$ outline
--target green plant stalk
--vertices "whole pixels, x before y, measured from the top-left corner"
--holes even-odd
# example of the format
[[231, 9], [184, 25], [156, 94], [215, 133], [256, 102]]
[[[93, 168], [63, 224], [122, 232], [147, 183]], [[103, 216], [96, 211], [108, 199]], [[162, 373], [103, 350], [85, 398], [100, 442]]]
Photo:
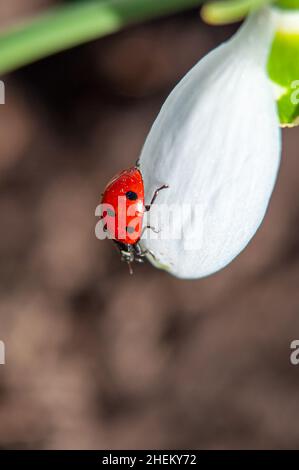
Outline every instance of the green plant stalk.
[[265, 5], [272, 3], [282, 9], [299, 9], [299, 0], [213, 0], [204, 5], [201, 11], [201, 15], [204, 21], [208, 23], [208, 24], [219, 25], [230, 23], [241, 20], [250, 12], [258, 9]]
[[49, 11], [24, 24], [12, 28], [0, 34], [0, 74], [6, 73], [60, 51], [115, 32], [130, 24], [146, 20], [198, 6], [201, 0], [85, 0], [85, 1], [56, 8]]
[[216, 0], [211, 2], [204, 5], [201, 11], [201, 15], [204, 21], [209, 24], [218, 25], [226, 24], [231, 23], [238, 21], [242, 19], [250, 12], [258, 9], [265, 5], [273, 2], [273, 0]]
[[299, 9], [299, 0], [277, 0], [276, 5], [282, 9]]

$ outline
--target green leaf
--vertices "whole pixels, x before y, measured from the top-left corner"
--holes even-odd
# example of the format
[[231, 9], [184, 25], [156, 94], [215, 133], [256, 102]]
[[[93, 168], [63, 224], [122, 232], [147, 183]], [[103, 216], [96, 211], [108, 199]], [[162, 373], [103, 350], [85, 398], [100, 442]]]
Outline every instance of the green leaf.
[[274, 85], [277, 95], [278, 110], [281, 123], [284, 126], [292, 126], [298, 124], [299, 114], [299, 33], [291, 33], [284, 31], [278, 31], [274, 39], [271, 50], [268, 62], [268, 74]]
[[202, 0], [81, 0], [50, 9], [46, 12], [24, 24], [18, 25], [0, 33], [0, 74], [11, 71], [57, 52], [112, 33], [120, 30], [130, 24], [139, 22], [189, 9], [199, 5]]

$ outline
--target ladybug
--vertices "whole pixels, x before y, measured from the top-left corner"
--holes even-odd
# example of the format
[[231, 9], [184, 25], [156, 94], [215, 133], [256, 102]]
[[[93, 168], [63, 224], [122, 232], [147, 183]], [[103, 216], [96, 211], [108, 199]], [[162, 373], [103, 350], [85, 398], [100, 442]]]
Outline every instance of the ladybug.
[[148, 251], [142, 251], [139, 243], [144, 230], [148, 228], [156, 232], [152, 227], [148, 225], [143, 228], [143, 219], [145, 211], [149, 211], [159, 192], [169, 186], [165, 184], [157, 189], [154, 194], [149, 205], [145, 205], [144, 196], [144, 183], [138, 164], [133, 167], [122, 171], [115, 176], [107, 185], [102, 195], [102, 199], [101, 204], [108, 205], [106, 210], [104, 206], [104, 209], [101, 218], [105, 218], [104, 230], [108, 231], [120, 252], [121, 260], [127, 263], [129, 267], [130, 274], [133, 273], [131, 265], [134, 261], [141, 262]]

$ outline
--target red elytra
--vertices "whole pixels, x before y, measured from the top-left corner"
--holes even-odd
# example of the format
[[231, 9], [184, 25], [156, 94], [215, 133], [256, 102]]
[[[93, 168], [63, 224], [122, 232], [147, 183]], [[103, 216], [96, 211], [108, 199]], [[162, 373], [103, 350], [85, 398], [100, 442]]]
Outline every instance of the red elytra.
[[144, 201], [144, 186], [141, 173], [137, 167], [134, 167], [124, 170], [119, 173], [109, 182], [104, 191], [101, 204], [108, 204], [113, 207], [113, 211], [109, 210], [103, 212], [108, 231], [113, 235], [113, 239], [122, 243], [129, 245], [133, 245], [137, 243], [141, 236], [143, 218], [145, 210]]

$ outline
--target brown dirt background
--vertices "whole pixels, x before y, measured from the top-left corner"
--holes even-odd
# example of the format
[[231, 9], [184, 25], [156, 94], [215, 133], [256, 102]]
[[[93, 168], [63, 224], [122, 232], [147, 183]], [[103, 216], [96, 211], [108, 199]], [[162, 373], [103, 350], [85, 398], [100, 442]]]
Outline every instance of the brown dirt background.
[[[131, 278], [110, 243], [96, 240], [94, 211], [103, 187], [112, 175], [135, 161], [151, 124], [164, 100], [174, 85], [200, 57], [231, 34], [236, 27], [208, 27], [200, 21], [197, 11], [151, 22], [57, 55], [4, 77], [6, 85], [6, 105], [0, 107], [0, 205], [1, 221], [0, 244], [0, 338], [6, 342], [6, 366], [0, 366], [0, 448], [7, 449], [206, 448], [210, 449], [245, 448], [297, 448], [299, 440], [299, 414], [298, 403], [299, 367], [289, 365], [290, 342], [299, 337], [299, 207], [298, 188], [299, 180], [298, 129], [283, 131], [283, 156], [280, 174], [267, 217], [249, 247], [226, 269], [206, 279], [191, 282], [178, 280], [148, 265], [137, 266], [135, 275]], [[50, 1], [12, 0], [0, 6], [0, 24], [4, 25], [46, 6]]]

